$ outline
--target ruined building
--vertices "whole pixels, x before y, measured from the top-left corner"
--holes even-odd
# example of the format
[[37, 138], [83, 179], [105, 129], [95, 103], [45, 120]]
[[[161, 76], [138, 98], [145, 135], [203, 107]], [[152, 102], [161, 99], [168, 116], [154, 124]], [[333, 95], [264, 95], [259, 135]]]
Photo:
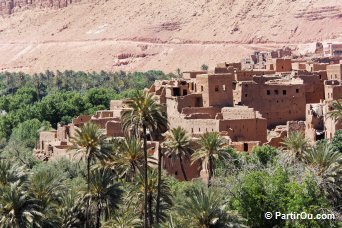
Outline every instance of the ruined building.
[[[195, 141], [202, 134], [206, 132], [218, 132], [226, 139], [227, 143], [238, 151], [252, 152], [254, 146], [265, 144], [278, 147], [284, 138], [294, 131], [305, 132], [306, 137], [312, 142], [322, 139], [331, 139], [337, 130], [342, 129], [341, 121], [331, 118], [328, 114], [332, 109], [332, 102], [342, 98], [342, 64], [332, 64], [292, 60], [288, 58], [275, 58], [271, 55], [266, 55], [265, 68], [261, 69], [253, 68], [249, 70], [243, 68], [243, 63], [219, 63], [213, 72], [201, 71], [192, 71], [184, 72], [182, 78], [169, 80], [158, 80], [149, 88], [144, 89], [149, 93], [153, 94], [157, 101], [166, 107], [169, 125], [170, 129], [181, 126], [188, 132]], [[126, 109], [124, 102], [120, 101], [111, 101], [110, 110], [98, 111], [94, 116], [80, 116], [75, 118], [72, 123], [64, 126], [58, 125], [57, 130], [41, 132], [39, 141], [36, 146], [35, 153], [40, 159], [44, 160], [66, 156], [72, 159], [72, 153], [68, 151], [70, 144], [70, 138], [81, 125], [90, 121], [97, 124], [107, 137], [124, 137], [121, 127], [121, 112]], [[206, 171], [201, 168], [201, 164], [191, 164], [189, 159], [185, 159], [185, 168], [190, 178], [206, 175]], [[163, 168], [176, 177], [182, 179], [180, 167], [169, 160], [172, 158], [163, 158]], [[161, 142], [152, 141], [148, 143], [150, 153], [156, 156]], [[257, 56], [259, 61], [264, 58], [259, 52]]]

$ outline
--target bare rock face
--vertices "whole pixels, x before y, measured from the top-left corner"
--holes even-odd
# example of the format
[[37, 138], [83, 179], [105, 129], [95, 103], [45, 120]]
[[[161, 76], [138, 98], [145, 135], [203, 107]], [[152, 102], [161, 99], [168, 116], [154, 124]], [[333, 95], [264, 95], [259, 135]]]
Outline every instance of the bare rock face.
[[39, 8], [54, 8], [56, 9], [66, 7], [70, 4], [81, 1], [79, 0], [0, 0], [0, 15], [9, 15], [17, 11], [21, 11], [25, 9], [38, 7]]

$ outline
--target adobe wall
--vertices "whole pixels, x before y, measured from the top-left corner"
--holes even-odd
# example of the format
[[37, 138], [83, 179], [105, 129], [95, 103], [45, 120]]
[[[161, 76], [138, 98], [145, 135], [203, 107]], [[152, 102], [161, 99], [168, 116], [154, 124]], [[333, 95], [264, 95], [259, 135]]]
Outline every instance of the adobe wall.
[[[162, 164], [163, 169], [167, 171], [167, 173], [173, 176], [179, 180], [184, 182], [184, 179], [180, 164], [179, 163], [179, 159], [166, 156], [165, 157], [164, 155]], [[191, 181], [192, 179], [200, 177], [201, 163], [202, 162], [198, 161], [193, 164], [191, 164], [191, 162], [190, 158], [184, 158], [183, 161], [183, 165], [188, 180]]]
[[187, 79], [196, 78], [198, 74], [199, 75], [202, 74], [206, 74], [209, 72], [207, 71], [185, 71], [184, 73], [183, 71], [182, 77], [183, 75], [183, 79]]
[[319, 103], [315, 103], [317, 104], [307, 104], [306, 107], [306, 119], [305, 123], [306, 125], [305, 132], [305, 136], [308, 141], [313, 144], [316, 140], [317, 139], [317, 135], [322, 133], [324, 129], [324, 123], [323, 108], [323, 104]]
[[342, 98], [342, 82], [341, 82], [334, 80], [328, 80], [324, 82], [325, 98], [326, 101], [330, 101], [340, 99]]
[[292, 62], [291, 66], [292, 64], [292, 70], [306, 70], [306, 63], [304, 62]]
[[265, 145], [268, 145], [274, 147], [279, 147], [283, 146], [283, 141], [287, 136], [287, 127], [283, 125], [278, 125], [274, 130], [270, 131], [268, 138], [267, 144], [266, 142]]
[[[305, 88], [303, 84], [283, 84], [279, 83], [271, 84], [261, 84], [246, 82], [239, 83], [240, 95], [240, 101], [238, 97], [236, 101], [237, 102], [242, 102], [240, 103], [249, 107], [253, 108], [261, 113], [263, 117], [267, 119], [269, 129], [270, 128], [279, 125], [286, 124], [287, 121], [294, 120], [305, 120], [305, 106], [306, 102], [305, 93]], [[239, 93], [234, 94], [239, 96]]]
[[97, 119], [93, 118], [92, 120], [91, 118], [91, 122], [99, 126], [99, 128], [104, 129], [106, 128], [106, 125], [108, 121], [118, 121], [118, 118], [105, 118]]
[[212, 119], [184, 119], [184, 117], [180, 116], [170, 116], [168, 117], [170, 129], [174, 128], [179, 127], [179, 126], [183, 128], [188, 132], [192, 134], [202, 134], [206, 132], [219, 132], [219, 124], [218, 120]]
[[305, 86], [305, 91], [306, 103], [319, 103], [322, 98], [323, 100], [325, 96], [324, 93], [324, 83], [322, 79], [321, 80], [319, 75], [300, 75], [299, 78], [302, 79]]
[[282, 77], [278, 75], [273, 75], [269, 74], [271, 75], [261, 75], [253, 76], [252, 80], [257, 83], [259, 84], [263, 84], [268, 81], [275, 80], [283, 78]]
[[321, 71], [321, 70], [323, 71], [327, 70], [327, 65], [329, 64], [317, 63], [306, 63], [306, 69], [308, 72]]
[[253, 151], [254, 147], [259, 146], [260, 146], [260, 142], [254, 141], [249, 141], [247, 142], [232, 142], [230, 146], [235, 150], [239, 152], [246, 152], [251, 153]]
[[331, 140], [334, 136], [335, 132], [342, 129], [342, 121], [338, 121], [334, 118], [329, 117], [328, 114], [332, 110], [331, 106], [331, 102], [325, 102], [323, 108], [323, 114], [326, 118], [324, 119], [325, 131], [325, 138], [329, 140]]
[[216, 115], [219, 111], [220, 113], [220, 108], [210, 107], [190, 107], [192, 108], [187, 107], [182, 109], [182, 114], [186, 115], [190, 115], [195, 114], [204, 113], [208, 115], [208, 118], [215, 118]]
[[273, 70], [277, 72], [288, 72], [292, 71], [292, 66], [291, 59], [282, 59], [278, 58], [276, 59], [272, 59], [267, 65], [266, 69], [269, 70]]
[[342, 80], [342, 64], [331, 64], [333, 65], [328, 65], [327, 68], [327, 72], [328, 80]]
[[233, 95], [232, 88], [233, 74], [207, 74], [205, 75], [198, 75], [196, 79], [197, 88], [197, 92], [202, 93], [203, 103], [203, 107], [216, 106], [233, 106]]
[[81, 115], [75, 118], [73, 118], [72, 122], [75, 126], [79, 126], [84, 124], [85, 123], [90, 121], [91, 117], [91, 115]]
[[106, 131], [106, 135], [109, 137], [123, 137], [124, 135], [122, 128], [121, 121], [115, 121], [111, 120], [113, 121], [108, 121], [105, 126]]
[[288, 137], [292, 132], [300, 132], [305, 133], [305, 130], [306, 126], [304, 121], [287, 121], [287, 133]]
[[271, 70], [243, 70], [241, 71], [235, 71], [234, 74], [234, 79], [237, 81], [249, 81], [253, 80], [253, 76], [270, 75], [276, 74], [275, 73], [275, 71]]
[[267, 140], [267, 123], [266, 119], [233, 119], [229, 120], [220, 120], [219, 123], [219, 127], [218, 131], [221, 132], [225, 131], [230, 138], [234, 141], [257, 141], [266, 142]]
[[124, 104], [124, 100], [111, 100], [110, 103], [110, 110], [121, 109], [127, 108], [128, 107]]

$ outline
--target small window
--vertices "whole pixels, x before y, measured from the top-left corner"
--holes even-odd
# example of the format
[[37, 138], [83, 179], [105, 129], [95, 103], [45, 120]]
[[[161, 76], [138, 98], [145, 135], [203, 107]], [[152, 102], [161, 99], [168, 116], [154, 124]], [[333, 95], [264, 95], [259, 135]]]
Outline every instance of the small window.
[[286, 92], [288, 91], [284, 90], [283, 91], [283, 95], [286, 95]]
[[296, 93], [299, 93], [299, 89], [296, 89]]
[[202, 93], [204, 89], [202, 85], [201, 87], [201, 91]]
[[267, 90], [267, 95], [270, 95], [270, 90]]
[[193, 133], [193, 128], [191, 128], [191, 132]]
[[278, 90], [274, 90], [275, 95], [278, 95]]
[[215, 92], [219, 92], [219, 86], [215, 86]]
[[199, 129], [199, 133], [201, 131], [200, 127]]
[[224, 85], [222, 85], [222, 90], [225, 91], [226, 91], [226, 86]]
[[245, 94], [245, 97], [247, 97], [247, 94]]

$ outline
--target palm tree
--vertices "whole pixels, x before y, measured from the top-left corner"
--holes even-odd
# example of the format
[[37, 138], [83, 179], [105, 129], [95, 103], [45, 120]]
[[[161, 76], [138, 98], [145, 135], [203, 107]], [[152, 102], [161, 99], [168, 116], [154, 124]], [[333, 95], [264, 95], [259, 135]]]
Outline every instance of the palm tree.
[[133, 133], [136, 137], [140, 138], [140, 133], [142, 133], [143, 140], [144, 158], [144, 197], [145, 205], [144, 226], [145, 228], [153, 224], [149, 220], [147, 214], [147, 183], [148, 180], [147, 167], [148, 158], [147, 153], [147, 130], [150, 134], [158, 130], [163, 128], [167, 128], [167, 121], [166, 114], [162, 106], [156, 102], [152, 95], [147, 92], [142, 93], [138, 91], [132, 98], [125, 101], [125, 104], [130, 108], [122, 112], [121, 117], [122, 125], [124, 131]]
[[16, 182], [0, 188], [0, 193], [1, 197], [0, 200], [0, 226], [4, 228], [28, 228], [33, 226], [40, 227], [40, 223], [39, 222], [43, 215], [40, 210], [39, 200], [30, 197], [26, 189], [26, 185], [23, 183]]
[[334, 203], [340, 202], [342, 197], [342, 153], [336, 150], [331, 143], [327, 142], [320, 142], [322, 143], [317, 143], [317, 145], [304, 153], [303, 159], [313, 171], [316, 175], [319, 181], [319, 184], [322, 190], [327, 194], [329, 199]]
[[107, 152], [103, 148], [105, 143], [104, 141], [106, 137], [100, 130], [98, 126], [92, 122], [88, 122], [79, 129], [75, 129], [75, 136], [71, 138], [72, 145], [69, 150], [76, 150], [77, 154], [81, 153], [82, 158], [86, 159], [87, 169], [87, 181], [88, 189], [89, 191], [90, 177], [90, 172], [91, 164], [96, 158], [101, 159], [107, 156]]
[[186, 181], [188, 180], [186, 174], [184, 167], [183, 160], [183, 158], [188, 158], [190, 155], [189, 147], [190, 141], [190, 137], [188, 136], [186, 131], [182, 127], [172, 128], [169, 134], [167, 134], [166, 139], [165, 146], [166, 144], [167, 150], [166, 155], [172, 156], [172, 157], [176, 156], [178, 158], [184, 179]]
[[110, 228], [114, 227], [119, 228], [134, 228], [141, 227], [143, 224], [141, 219], [139, 219], [138, 215], [131, 209], [127, 207], [122, 207], [124, 208], [120, 208], [118, 212], [115, 213], [114, 217], [109, 220], [103, 224], [103, 228]]
[[[115, 143], [113, 147], [114, 153], [109, 159], [105, 161], [105, 167], [109, 167], [118, 173], [120, 178], [125, 178], [126, 181], [131, 181], [135, 175], [139, 173], [143, 170], [144, 162], [144, 153], [141, 141], [135, 138], [126, 138]], [[152, 156], [149, 156], [149, 161], [153, 160]]]
[[[157, 201], [156, 197], [158, 193], [158, 170], [150, 168], [148, 170], [148, 184], [146, 188], [144, 182], [144, 175], [140, 175], [136, 177], [135, 181], [129, 186], [128, 197], [127, 202], [128, 200], [128, 206], [131, 206], [132, 203], [135, 208], [140, 208], [140, 213], [146, 215], [144, 214], [148, 214], [149, 220], [153, 225], [154, 217], [152, 212], [154, 207], [156, 207]], [[171, 194], [171, 190], [168, 182], [162, 179], [160, 185], [160, 207], [161, 211], [159, 216], [162, 218], [166, 218], [165, 211], [171, 207], [172, 203]], [[144, 212], [145, 208], [144, 193], [145, 188], [148, 192], [147, 203], [147, 213]]]
[[298, 131], [294, 131], [289, 134], [287, 138], [286, 137], [282, 143], [287, 149], [288, 151], [289, 158], [294, 160], [296, 158], [300, 160], [301, 160], [302, 157], [304, 152], [307, 148], [308, 147], [308, 143], [305, 137], [304, 133]]
[[85, 199], [86, 201], [91, 203], [96, 209], [96, 227], [99, 228], [100, 226], [100, 220], [102, 212], [104, 212], [106, 219], [109, 219], [110, 214], [112, 209], [117, 208], [120, 198], [122, 194], [122, 190], [120, 189], [120, 185], [113, 180], [113, 172], [108, 169], [94, 169], [91, 176], [90, 183], [90, 191], [86, 194]]
[[[76, 150], [77, 152], [82, 154], [82, 158], [86, 159], [87, 173], [87, 185], [88, 193], [90, 190], [90, 173], [91, 163], [95, 161], [96, 158], [101, 159], [107, 156], [107, 151], [103, 149], [105, 137], [102, 133], [97, 125], [91, 122], [88, 122], [79, 129], [76, 129], [75, 136], [71, 138], [72, 145], [69, 150]], [[86, 218], [87, 216], [86, 222], [88, 228], [89, 216], [89, 201], [88, 203]]]
[[314, 147], [313, 147], [309, 150], [305, 152], [303, 157], [304, 161], [312, 167], [316, 169], [319, 176], [323, 174], [333, 165], [342, 162], [342, 153], [339, 152], [334, 149], [333, 145], [327, 142], [322, 142], [324, 143], [320, 143]]
[[199, 140], [198, 143], [201, 147], [191, 155], [191, 159], [193, 163], [197, 161], [202, 161], [203, 165], [207, 168], [208, 172], [208, 188], [211, 184], [211, 177], [212, 179], [215, 163], [215, 161], [222, 160], [223, 160], [229, 157], [229, 155], [224, 149], [224, 145], [225, 147], [226, 143], [220, 136], [217, 132], [207, 132], [202, 135]]
[[191, 189], [185, 200], [183, 200], [177, 208], [177, 212], [180, 216], [184, 218], [187, 227], [209, 228], [212, 227], [244, 227], [242, 219], [238, 215], [231, 213], [226, 210], [227, 206], [227, 202], [223, 196], [219, 193], [210, 188], [208, 189], [201, 187], [196, 187]]
[[11, 164], [10, 161], [4, 160], [0, 160], [0, 187], [6, 186], [10, 184], [10, 183], [19, 182], [17, 181], [21, 182], [24, 181], [27, 177], [27, 171], [25, 167], [17, 164]]
[[332, 103], [332, 106], [333, 110], [327, 113], [327, 116], [333, 118], [335, 118], [337, 120], [342, 120], [342, 99], [338, 100], [337, 100]]
[[57, 215], [57, 206], [61, 203], [62, 197], [66, 192], [66, 188], [63, 183], [64, 178], [57, 174], [45, 169], [41, 169], [34, 173], [29, 177], [28, 186], [28, 192], [31, 197], [35, 199], [39, 200], [39, 204], [42, 212], [45, 216], [42, 218], [41, 223], [43, 227], [59, 227], [60, 225], [59, 217]]

